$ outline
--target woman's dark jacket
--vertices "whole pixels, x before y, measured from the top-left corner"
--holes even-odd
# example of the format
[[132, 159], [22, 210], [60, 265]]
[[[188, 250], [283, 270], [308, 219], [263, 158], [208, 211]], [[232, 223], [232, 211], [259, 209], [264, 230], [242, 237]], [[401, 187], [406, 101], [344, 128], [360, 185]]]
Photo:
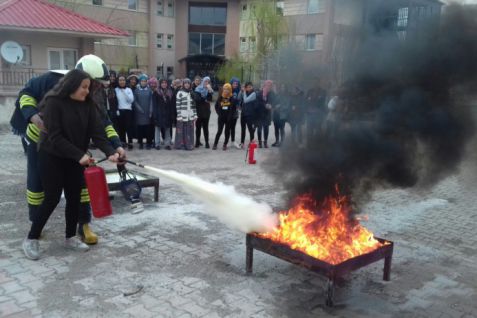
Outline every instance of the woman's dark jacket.
[[167, 94], [161, 95], [156, 90], [153, 94], [153, 117], [155, 126], [162, 128], [168, 128], [172, 127], [177, 117], [176, 102], [176, 97], [172, 91], [171, 94]]
[[94, 102], [90, 100], [83, 102], [74, 100], [70, 98], [49, 97], [41, 108], [42, 115], [47, 133], [42, 132], [39, 146], [40, 150], [59, 157], [66, 158], [78, 161], [86, 154], [90, 140], [91, 138], [95, 145], [108, 156], [112, 155], [116, 152], [106, 137], [100, 114]]
[[220, 95], [215, 104], [215, 109], [217, 114], [219, 118], [219, 120], [228, 121], [229, 121], [233, 120], [235, 115], [236, 111], [237, 100], [232, 96], [228, 98], [225, 98], [221, 96]]
[[196, 103], [197, 110], [197, 114], [199, 118], [210, 118], [211, 112], [210, 106], [209, 102], [212, 101], [212, 93], [208, 93], [206, 97], [205, 98], [200, 95], [202, 94], [197, 93], [193, 95], [193, 96]]
[[271, 104], [273, 109], [273, 106], [276, 102], [276, 97], [274, 92], [270, 91], [266, 97], [263, 96], [263, 92], [262, 90], [257, 93], [257, 100], [258, 116], [259, 124], [266, 125], [271, 125], [272, 117], [272, 109], [267, 109], [265, 105], [267, 104]]

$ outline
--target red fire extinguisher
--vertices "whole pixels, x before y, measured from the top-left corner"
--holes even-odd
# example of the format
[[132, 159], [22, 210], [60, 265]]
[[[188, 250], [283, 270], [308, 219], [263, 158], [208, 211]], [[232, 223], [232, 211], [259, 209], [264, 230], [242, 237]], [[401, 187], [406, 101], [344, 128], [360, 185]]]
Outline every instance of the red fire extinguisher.
[[93, 165], [85, 169], [84, 175], [90, 198], [90, 201], [93, 215], [97, 218], [100, 218], [108, 216], [112, 214], [112, 208], [111, 203], [109, 199], [109, 189], [107, 183], [104, 169], [96, 165]]
[[257, 148], [257, 144], [256, 144], [255, 140], [252, 140], [249, 145], [248, 148], [247, 155], [248, 153], [248, 163], [251, 164], [256, 164], [257, 162], [255, 158], [255, 152]]

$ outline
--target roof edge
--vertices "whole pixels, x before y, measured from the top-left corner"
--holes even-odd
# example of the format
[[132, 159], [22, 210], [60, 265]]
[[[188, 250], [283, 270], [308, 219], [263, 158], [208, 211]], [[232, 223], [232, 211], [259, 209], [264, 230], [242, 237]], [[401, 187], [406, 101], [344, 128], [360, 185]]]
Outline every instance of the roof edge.
[[33, 28], [25, 27], [10, 26], [0, 25], [0, 30], [23, 31], [31, 32], [48, 33], [52, 33], [68, 35], [78, 35], [79, 37], [102, 38], [123, 38], [129, 36], [126, 32], [125, 35], [118, 35], [107, 33], [95, 33], [75, 31], [56, 29]]

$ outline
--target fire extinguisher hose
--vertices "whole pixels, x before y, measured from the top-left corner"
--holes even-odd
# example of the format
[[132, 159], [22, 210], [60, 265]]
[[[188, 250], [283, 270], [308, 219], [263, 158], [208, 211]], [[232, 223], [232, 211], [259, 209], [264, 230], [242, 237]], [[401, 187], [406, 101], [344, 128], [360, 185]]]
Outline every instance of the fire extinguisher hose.
[[177, 183], [185, 185], [190, 185], [191, 180], [184, 180], [184, 175], [180, 173], [170, 170], [165, 170], [145, 165], [128, 160], [124, 160], [124, 162], [128, 163], [147, 170], [152, 171], [159, 175], [164, 177]]

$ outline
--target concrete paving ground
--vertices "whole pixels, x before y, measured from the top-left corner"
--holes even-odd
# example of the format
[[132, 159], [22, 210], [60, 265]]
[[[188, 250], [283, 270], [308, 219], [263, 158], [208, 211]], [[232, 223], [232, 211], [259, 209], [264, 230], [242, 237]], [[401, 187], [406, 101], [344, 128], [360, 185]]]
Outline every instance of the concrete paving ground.
[[[477, 317], [477, 226], [475, 156], [465, 162], [457, 175], [448, 178], [429, 191], [424, 192], [391, 190], [377, 192], [363, 211], [370, 219], [363, 223], [378, 236], [393, 240], [395, 244], [391, 282], [382, 281], [382, 261], [353, 272], [335, 289], [335, 308], [324, 307], [325, 278], [261, 252], [255, 252], [253, 275], [245, 274], [245, 234], [229, 229], [209, 215], [201, 203], [193, 200], [175, 184], [161, 178], [160, 201], [155, 204], [151, 188], [144, 189], [145, 212], [133, 215], [119, 193], [113, 201], [114, 216], [94, 220], [93, 227], [100, 235], [100, 243], [85, 253], [66, 251], [61, 244], [64, 232], [63, 201], [50, 219], [41, 242], [42, 258], [36, 261], [25, 259], [20, 245], [28, 230], [27, 209], [25, 201], [26, 161], [18, 138], [3, 130], [0, 138], [0, 317], [463, 317]], [[276, 208], [283, 206], [283, 189], [268, 176], [261, 165], [254, 166], [244, 165], [244, 151], [233, 149], [228, 151], [199, 149], [191, 152], [179, 151], [133, 151], [129, 153], [131, 159], [154, 166], [195, 174], [209, 181], [218, 181], [235, 186], [239, 191]], [[273, 156], [277, 149], [261, 151], [261, 163], [265, 156]], [[216, 132], [216, 125], [212, 125], [212, 134]]]

